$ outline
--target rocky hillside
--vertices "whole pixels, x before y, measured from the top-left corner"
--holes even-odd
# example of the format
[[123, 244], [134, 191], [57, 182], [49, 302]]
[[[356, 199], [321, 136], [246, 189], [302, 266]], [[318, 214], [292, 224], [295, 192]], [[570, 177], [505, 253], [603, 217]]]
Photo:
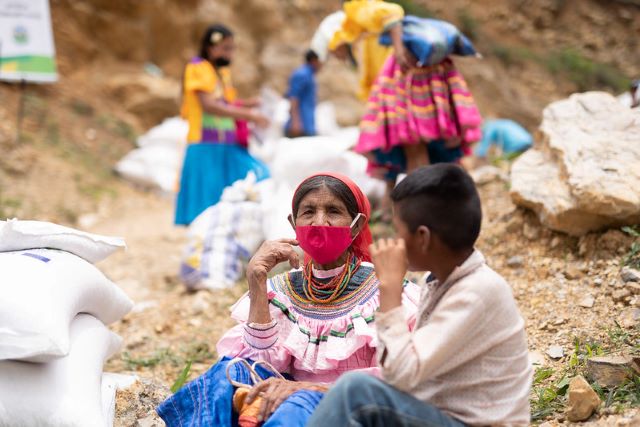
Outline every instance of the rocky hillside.
[[[446, 19], [457, 24], [476, 42], [485, 59], [465, 61], [462, 66], [486, 114], [513, 115], [533, 126], [541, 110], [550, 100], [578, 90], [601, 88], [619, 91], [637, 69], [640, 46], [637, 38], [628, 35], [640, 33], [640, 7], [628, 1], [498, 0], [443, 0], [423, 1], [402, 0], [408, 12]], [[113, 2], [102, 0], [75, 1], [69, 0], [53, 0], [54, 25], [62, 75], [73, 78], [79, 69], [89, 68], [100, 87], [115, 74], [130, 71], [141, 72], [144, 61], [154, 63], [171, 78], [179, 78], [183, 65], [194, 53], [202, 30], [211, 22], [224, 22], [236, 31], [239, 48], [235, 66], [235, 80], [242, 91], [251, 92], [264, 83], [283, 91], [289, 73], [299, 62], [313, 31], [322, 17], [339, 7], [339, 1], [321, 2], [306, 0], [287, 1], [279, 0], [243, 1], [158, 0], [143, 2], [128, 0]], [[352, 98], [355, 75], [345, 66], [333, 61], [321, 76], [321, 96], [339, 101], [343, 120], [350, 122], [357, 120], [357, 106]]]
[[[250, 95], [265, 83], [283, 92], [288, 74], [297, 66], [319, 20], [340, 5], [339, 1], [321, 2], [309, 0], [152, 0], [143, 2], [134, 0], [51, 0], [60, 81], [54, 85], [28, 87], [26, 96], [23, 144], [14, 145], [19, 96], [16, 85], [0, 84], [0, 208], [0, 215], [44, 216], [73, 224], [84, 212], [94, 210], [104, 197], [117, 197], [119, 183], [111, 179], [111, 167], [130, 147], [135, 136], [167, 116], [176, 115], [180, 75], [184, 63], [195, 53], [201, 31], [212, 22], [224, 22], [236, 31], [238, 47], [234, 68], [235, 81], [243, 94]], [[602, 89], [619, 93], [636, 71], [639, 54], [640, 8], [635, 1], [489, 0], [401, 0], [407, 12], [452, 20], [472, 38], [485, 58], [457, 60], [485, 116], [513, 117], [532, 129], [538, 126], [542, 107], [577, 90]], [[320, 97], [336, 102], [341, 123], [356, 124], [363, 106], [353, 97], [357, 79], [354, 70], [332, 58], [319, 77]], [[60, 183], [53, 188], [49, 185], [54, 177]]]

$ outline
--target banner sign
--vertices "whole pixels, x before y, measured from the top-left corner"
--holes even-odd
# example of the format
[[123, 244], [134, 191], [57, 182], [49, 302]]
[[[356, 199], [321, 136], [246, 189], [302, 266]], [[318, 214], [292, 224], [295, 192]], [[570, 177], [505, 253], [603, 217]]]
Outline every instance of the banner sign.
[[49, 4], [49, 0], [0, 0], [0, 80], [36, 82], [53, 82], [57, 80], [54, 44]]

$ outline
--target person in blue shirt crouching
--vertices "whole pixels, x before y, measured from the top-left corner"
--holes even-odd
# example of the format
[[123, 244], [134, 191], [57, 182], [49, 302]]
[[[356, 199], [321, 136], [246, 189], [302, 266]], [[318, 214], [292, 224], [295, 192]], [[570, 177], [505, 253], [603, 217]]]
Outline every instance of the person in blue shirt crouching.
[[505, 119], [486, 120], [483, 126], [483, 135], [482, 140], [477, 144], [474, 155], [481, 160], [486, 160], [490, 149], [493, 146], [499, 149], [500, 153], [504, 156], [510, 157], [516, 155], [525, 151], [531, 147], [533, 143], [532, 135], [520, 125], [512, 120]]

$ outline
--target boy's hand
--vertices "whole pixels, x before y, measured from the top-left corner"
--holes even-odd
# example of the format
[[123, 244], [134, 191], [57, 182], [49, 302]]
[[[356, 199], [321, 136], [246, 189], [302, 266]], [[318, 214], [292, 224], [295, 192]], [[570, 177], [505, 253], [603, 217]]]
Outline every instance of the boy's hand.
[[376, 274], [380, 282], [380, 311], [385, 312], [401, 305], [404, 279], [408, 268], [408, 261], [406, 251], [405, 243], [403, 239], [381, 239], [370, 246], [370, 251]]

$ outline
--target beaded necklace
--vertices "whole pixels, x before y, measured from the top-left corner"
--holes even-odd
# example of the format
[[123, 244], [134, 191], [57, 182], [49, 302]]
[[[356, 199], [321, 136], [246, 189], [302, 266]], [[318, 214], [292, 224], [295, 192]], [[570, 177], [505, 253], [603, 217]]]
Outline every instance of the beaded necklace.
[[325, 283], [317, 281], [313, 275], [313, 268], [311, 260], [304, 266], [303, 275], [303, 289], [307, 302], [312, 302], [322, 304], [330, 303], [336, 301], [342, 294], [347, 287], [353, 274], [360, 267], [360, 260], [356, 258], [354, 254], [349, 254], [346, 265], [342, 272], [333, 278], [329, 282]]

